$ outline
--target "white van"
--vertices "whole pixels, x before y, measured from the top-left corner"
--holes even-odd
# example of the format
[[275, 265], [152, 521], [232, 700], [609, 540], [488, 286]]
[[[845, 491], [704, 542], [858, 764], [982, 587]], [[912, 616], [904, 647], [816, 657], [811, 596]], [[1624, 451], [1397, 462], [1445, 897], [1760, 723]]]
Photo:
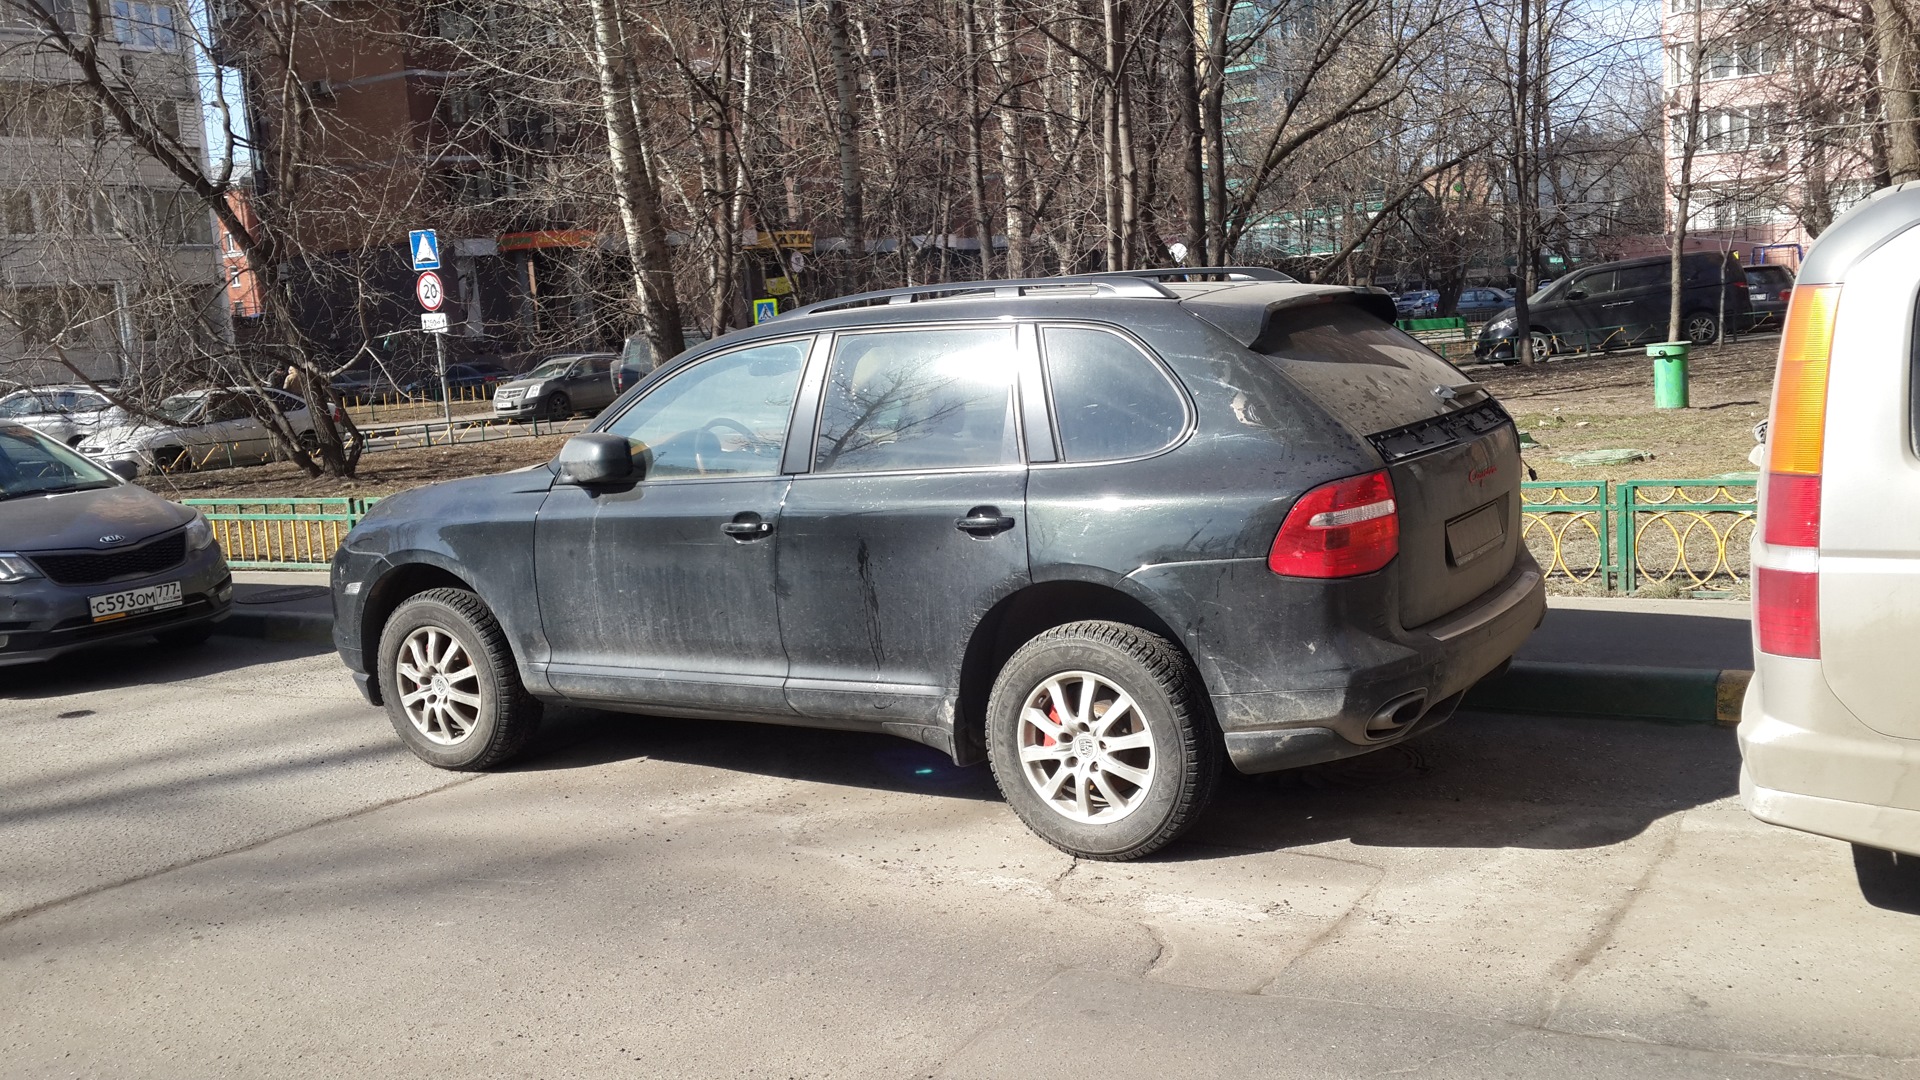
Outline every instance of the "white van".
[[1816, 241], [1803, 263], [1787, 311], [1763, 456], [1765, 473], [1753, 546], [1755, 670], [1739, 725], [1742, 802], [1760, 819], [1852, 843], [1863, 890], [1873, 902], [1906, 909], [1920, 905], [1920, 575], [1920, 338], [1915, 321], [1920, 289], [1920, 181], [1884, 190], [1842, 216]]

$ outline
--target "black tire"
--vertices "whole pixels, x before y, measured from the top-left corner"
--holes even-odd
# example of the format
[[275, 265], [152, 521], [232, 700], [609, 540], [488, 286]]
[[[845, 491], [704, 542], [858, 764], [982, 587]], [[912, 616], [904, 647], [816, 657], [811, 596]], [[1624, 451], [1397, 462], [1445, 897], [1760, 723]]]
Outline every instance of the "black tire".
[[1860, 844], [1853, 844], [1853, 856], [1857, 879], [1863, 897], [1875, 907], [1907, 914], [1920, 914], [1920, 857], [1894, 852]]
[[1687, 314], [1682, 321], [1682, 333], [1686, 340], [1694, 345], [1705, 345], [1714, 343], [1719, 339], [1721, 330], [1718, 318], [1710, 312], [1699, 310]]
[[[1150, 854], [1176, 839], [1197, 820], [1215, 792], [1224, 750], [1197, 679], [1183, 654], [1165, 639], [1135, 627], [1106, 621], [1082, 621], [1050, 629], [1025, 644], [1008, 659], [997, 676], [987, 706], [987, 740], [992, 770], [1002, 795], [1025, 824], [1048, 843], [1078, 858], [1124, 862]], [[1075, 820], [1036, 789], [1021, 755], [1023, 712], [1028, 701], [1055, 678], [1073, 679], [1073, 671], [1094, 675], [1131, 698], [1150, 741], [1152, 769], [1144, 769], [1141, 757], [1121, 762], [1150, 775], [1117, 819], [1104, 822]], [[1060, 739], [1060, 754], [1089, 753], [1088, 771], [1098, 771], [1099, 762], [1117, 760], [1084, 730], [1070, 743]], [[1084, 772], [1059, 783], [1059, 790], [1094, 791]], [[1063, 756], [1046, 777], [1056, 777], [1076, 759]], [[1110, 777], [1100, 782], [1102, 792], [1116, 790]], [[1033, 763], [1044, 773], [1047, 762]], [[1075, 693], [1062, 685], [1063, 697]], [[1090, 708], [1096, 718], [1107, 713]]]
[[185, 448], [173, 447], [155, 451], [153, 458], [159, 472], [172, 472], [191, 468], [193, 464]]
[[160, 645], [167, 648], [187, 648], [203, 644], [213, 635], [214, 627], [212, 623], [200, 623], [193, 625], [175, 628], [158, 632], [154, 635]]
[[561, 420], [570, 417], [574, 411], [569, 396], [563, 392], [556, 391], [543, 400], [542, 409], [545, 418], [553, 420]]
[[[519, 753], [540, 722], [542, 704], [525, 691], [503, 631], [478, 595], [464, 589], [442, 588], [420, 593], [399, 604], [382, 630], [377, 662], [377, 675], [388, 716], [400, 738], [417, 757], [442, 769], [477, 771], [499, 766]], [[463, 735], [450, 741], [435, 739], [413, 721], [404, 703], [398, 668], [403, 648], [416, 632], [431, 629], [456, 640], [475, 673], [471, 679], [479, 704]]]
[[316, 431], [310, 429], [298, 432], [296, 443], [302, 450], [310, 454], [318, 451], [320, 443], [318, 435]]

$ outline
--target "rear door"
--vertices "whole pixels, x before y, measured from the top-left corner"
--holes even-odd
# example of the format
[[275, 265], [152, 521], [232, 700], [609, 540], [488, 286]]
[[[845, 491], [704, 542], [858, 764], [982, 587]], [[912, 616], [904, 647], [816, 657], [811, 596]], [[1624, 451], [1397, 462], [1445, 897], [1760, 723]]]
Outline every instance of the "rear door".
[[1520, 471], [1517, 432], [1500, 404], [1415, 340], [1354, 307], [1326, 305], [1316, 308], [1274, 314], [1260, 346], [1315, 403], [1373, 445], [1387, 465], [1400, 517], [1400, 552], [1396, 560], [1401, 626], [1417, 628], [1466, 605], [1504, 580], [1514, 567], [1519, 545]]
[[1010, 324], [990, 324], [839, 333], [821, 378], [808, 379], [820, 392], [816, 436], [788, 466], [797, 472], [779, 521], [780, 631], [791, 665], [786, 694], [800, 714], [838, 720], [944, 729], [943, 704], [956, 695], [959, 664], [970, 633], [985, 610], [1029, 580], [1026, 511], [1026, 475], [1014, 388], [1024, 340]]
[[1620, 339], [1609, 341], [1609, 345], [1623, 345], [1666, 340], [1670, 315], [1670, 264], [1661, 263], [1622, 267], [1615, 272], [1613, 288], [1601, 306], [1602, 314], [1607, 325], [1620, 327]]

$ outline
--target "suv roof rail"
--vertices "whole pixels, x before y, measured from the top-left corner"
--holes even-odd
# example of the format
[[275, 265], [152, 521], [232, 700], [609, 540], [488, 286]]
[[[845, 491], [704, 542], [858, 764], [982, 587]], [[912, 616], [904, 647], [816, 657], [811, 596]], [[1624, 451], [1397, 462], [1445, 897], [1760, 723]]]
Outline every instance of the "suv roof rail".
[[1143, 278], [1160, 282], [1173, 281], [1257, 281], [1293, 283], [1298, 280], [1272, 268], [1247, 266], [1174, 268], [1114, 271], [1092, 276]]
[[874, 291], [817, 302], [794, 310], [791, 315], [810, 314], [870, 306], [951, 300], [1016, 298], [1030, 295], [1038, 291], [1066, 289], [1091, 290], [1097, 295], [1162, 299], [1173, 299], [1173, 294], [1156, 281], [1136, 275], [1114, 274], [1085, 274], [1044, 278], [955, 282]]

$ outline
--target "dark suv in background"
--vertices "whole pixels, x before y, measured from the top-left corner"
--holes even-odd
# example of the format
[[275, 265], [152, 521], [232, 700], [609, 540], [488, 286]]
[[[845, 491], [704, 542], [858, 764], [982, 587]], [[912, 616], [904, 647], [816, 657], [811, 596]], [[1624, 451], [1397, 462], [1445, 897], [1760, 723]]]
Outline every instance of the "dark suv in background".
[[1167, 844], [1202, 812], [1224, 759], [1250, 774], [1322, 762], [1388, 746], [1445, 721], [1470, 685], [1506, 663], [1544, 614], [1542, 575], [1520, 540], [1520, 465], [1515, 427], [1498, 401], [1393, 325], [1393, 302], [1380, 291], [1298, 284], [1270, 271], [1206, 270], [939, 285], [830, 300], [699, 346], [646, 377], [545, 468], [439, 484], [381, 500], [333, 561], [337, 647], [354, 677], [416, 755], [443, 768], [487, 768], [521, 748], [547, 700], [636, 712], [889, 732], [938, 748], [963, 765], [988, 760], [1008, 803], [1041, 837], [1078, 856], [1124, 860]]
[[[1569, 274], [1536, 292], [1528, 301], [1534, 355], [1542, 357], [1558, 352], [1596, 351], [1668, 341], [1671, 297], [1671, 262], [1666, 255], [1594, 265]], [[1747, 327], [1751, 310], [1746, 276], [1735, 257], [1724, 260], [1720, 253], [1696, 252], [1682, 256], [1682, 337], [1696, 345], [1715, 342], [1722, 332], [1722, 319], [1737, 332]], [[1475, 347], [1476, 357], [1512, 361], [1515, 356], [1513, 342], [1520, 334], [1515, 310], [1508, 306], [1484, 326]]]

